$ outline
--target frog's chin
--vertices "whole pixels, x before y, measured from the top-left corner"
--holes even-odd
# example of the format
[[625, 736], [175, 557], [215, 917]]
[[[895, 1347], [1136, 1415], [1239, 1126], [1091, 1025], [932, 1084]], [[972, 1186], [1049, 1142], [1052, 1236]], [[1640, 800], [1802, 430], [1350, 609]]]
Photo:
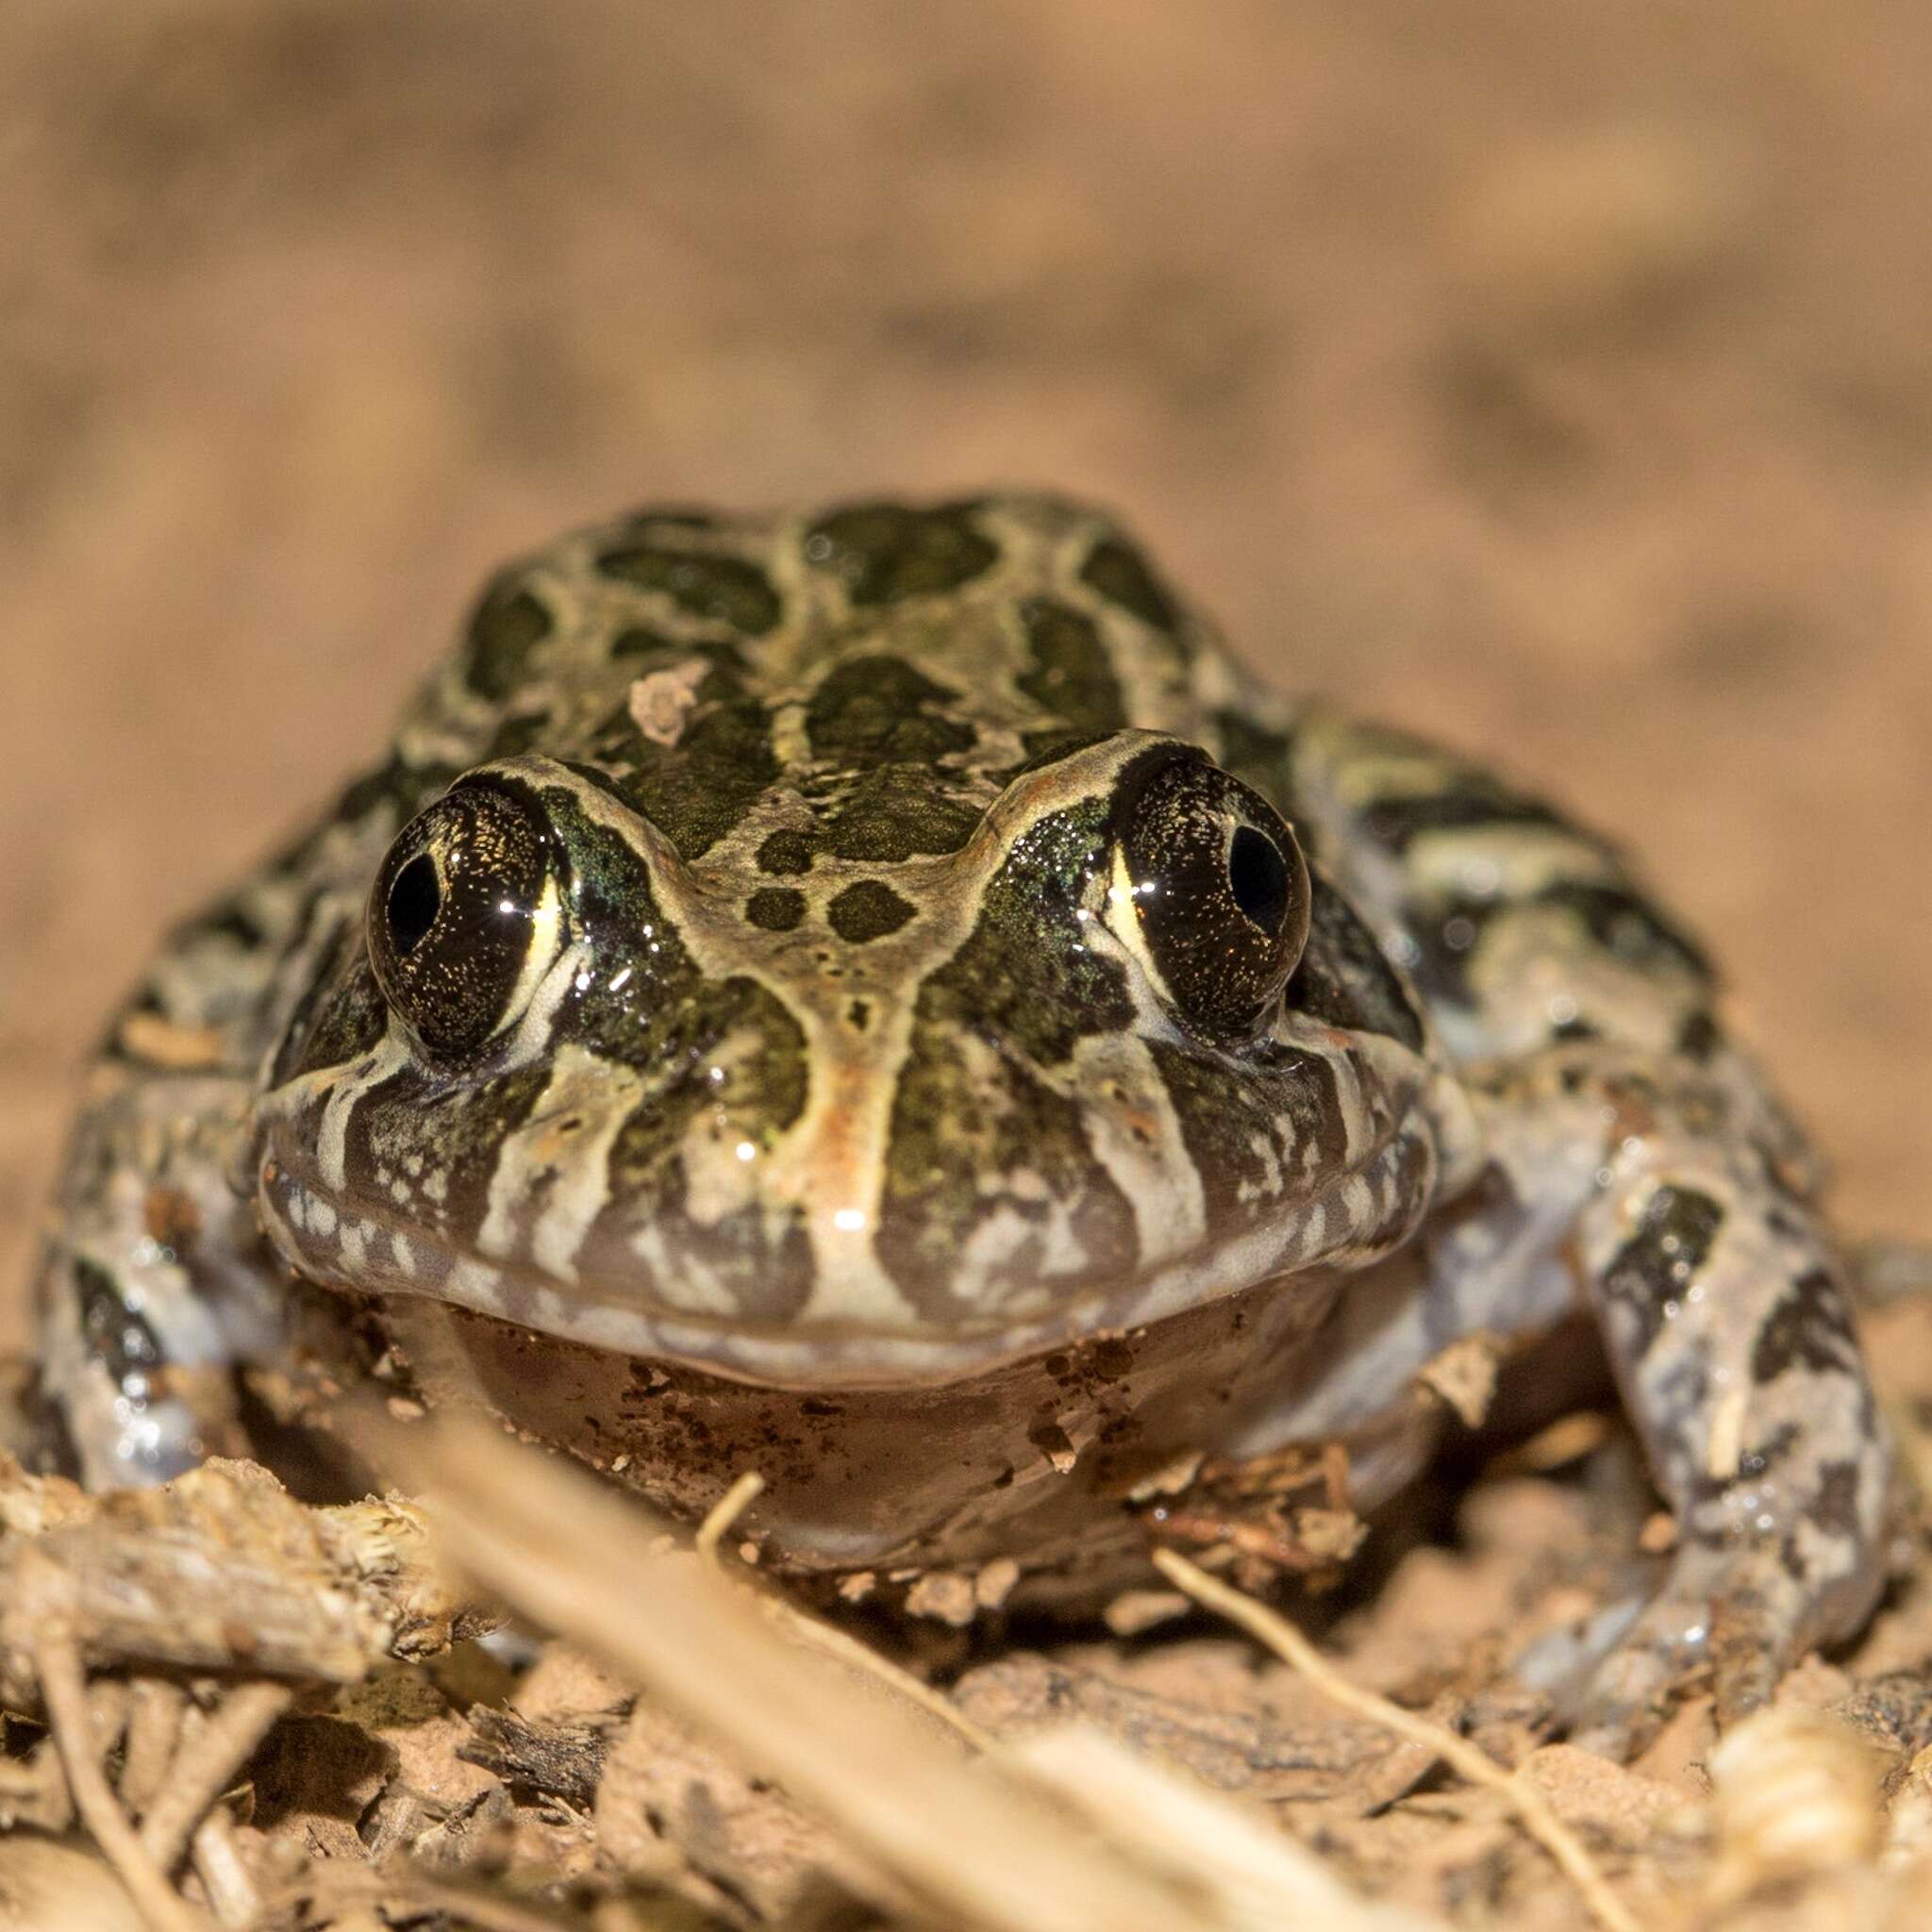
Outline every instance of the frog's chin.
[[679, 1279], [680, 1305], [647, 1297], [640, 1277], [600, 1278], [593, 1269], [568, 1279], [525, 1257], [493, 1257], [453, 1245], [381, 1204], [341, 1198], [296, 1163], [272, 1158], [261, 1166], [257, 1198], [266, 1236], [294, 1271], [324, 1287], [391, 1301], [417, 1312], [443, 1304], [604, 1352], [684, 1365], [727, 1378], [802, 1390], [935, 1384], [963, 1379], [1008, 1363], [1102, 1337], [1127, 1335], [1191, 1311], [1297, 1290], [1324, 1296], [1339, 1274], [1368, 1266], [1407, 1241], [1431, 1191], [1414, 1185], [1418, 1146], [1397, 1136], [1363, 1170], [1339, 1177], [1321, 1199], [1111, 1281], [1008, 1283], [984, 1316], [928, 1295], [918, 1309], [901, 1296], [879, 1294], [879, 1270], [821, 1269], [802, 1303], [763, 1308], [704, 1280]]

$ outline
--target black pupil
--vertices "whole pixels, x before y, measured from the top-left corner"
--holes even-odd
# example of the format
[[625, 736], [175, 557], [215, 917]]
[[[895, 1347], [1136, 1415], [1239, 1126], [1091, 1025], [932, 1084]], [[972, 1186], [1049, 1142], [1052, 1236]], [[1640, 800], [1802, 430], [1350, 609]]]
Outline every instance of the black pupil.
[[1271, 936], [1278, 930], [1288, 907], [1289, 874], [1286, 861], [1273, 840], [1250, 825], [1237, 827], [1228, 849], [1226, 866], [1229, 888], [1238, 907], [1250, 923]]
[[396, 874], [387, 898], [387, 913], [391, 941], [398, 957], [407, 956], [422, 940], [434, 924], [442, 897], [434, 864], [427, 853], [415, 856]]

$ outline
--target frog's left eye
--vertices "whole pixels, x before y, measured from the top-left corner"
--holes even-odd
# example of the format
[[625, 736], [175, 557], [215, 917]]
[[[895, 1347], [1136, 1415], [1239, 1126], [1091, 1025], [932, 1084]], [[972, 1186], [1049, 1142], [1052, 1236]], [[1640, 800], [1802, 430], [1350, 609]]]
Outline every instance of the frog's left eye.
[[1181, 1017], [1208, 1033], [1230, 1038], [1255, 1028], [1279, 1000], [1307, 943], [1310, 910], [1309, 874], [1292, 831], [1268, 801], [1198, 755], [1184, 753], [1158, 764], [1127, 789], [1117, 808], [1120, 864], [1133, 901], [1147, 958]]
[[518, 1016], [537, 975], [556, 950], [558, 918], [548, 836], [536, 813], [510, 793], [491, 786], [470, 783], [446, 793], [407, 824], [391, 847], [375, 883], [368, 909], [369, 948], [374, 970], [390, 1005], [431, 1052], [451, 1056], [473, 1052]]

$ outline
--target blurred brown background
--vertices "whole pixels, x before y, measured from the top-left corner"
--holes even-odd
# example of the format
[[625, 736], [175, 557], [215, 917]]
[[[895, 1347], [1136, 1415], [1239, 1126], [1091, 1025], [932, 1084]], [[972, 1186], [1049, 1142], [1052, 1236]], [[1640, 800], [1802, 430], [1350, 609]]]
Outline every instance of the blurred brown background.
[[537, 8], [458, 0], [160, 0], [137, 10], [11, 0], [0, 17], [0, 640], [8, 716], [0, 780], [0, 1283], [19, 1279], [81, 1048], [164, 921], [219, 885], [372, 751], [487, 566], [559, 525], [655, 495], [745, 502], [1032, 480], [1113, 499], [1256, 661], [1377, 711], [1493, 752], [1630, 841], [1730, 967], [1740, 1013], [1835, 1157], [1848, 1223], [1932, 1237], [1932, 11], [1919, 0], [1552, 7], [1545, 1], [978, 0], [963, 8], [869, 0], [555, 0]]

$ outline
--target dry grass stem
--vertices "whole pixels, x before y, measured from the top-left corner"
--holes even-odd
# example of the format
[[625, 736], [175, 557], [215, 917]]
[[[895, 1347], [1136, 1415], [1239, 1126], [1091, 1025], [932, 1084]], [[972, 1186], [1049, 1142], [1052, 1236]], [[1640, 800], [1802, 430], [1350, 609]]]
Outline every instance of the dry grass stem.
[[186, 1704], [185, 1693], [179, 1685], [163, 1677], [138, 1677], [131, 1686], [125, 1754], [120, 1787], [123, 1802], [137, 1815], [144, 1814], [163, 1789], [179, 1742]]
[[487, 1586], [633, 1678], [660, 1703], [843, 1829], [853, 1843], [939, 1913], [991, 1932], [1115, 1932], [1213, 1924], [1191, 1913], [1177, 1893], [1126, 1866], [1115, 1853], [1068, 1829], [1064, 1817], [955, 1758], [900, 1710], [852, 1699], [844, 1682], [824, 1676], [773, 1635], [712, 1568], [652, 1550], [660, 1524], [570, 1469], [515, 1449], [499, 1436], [473, 1425], [411, 1437], [408, 1452], [451, 1556]]
[[1290, 1838], [1185, 1777], [1134, 1754], [1102, 1732], [1075, 1724], [1038, 1734], [1010, 1748], [1009, 1757], [1110, 1833], [1133, 1844], [1139, 1856], [1206, 1890], [1223, 1924], [1235, 1932], [1279, 1932], [1282, 1927], [1320, 1927], [1324, 1932], [1437, 1932], [1442, 1923], [1396, 1907], [1363, 1900], [1349, 1890], [1321, 1859]]
[[[581, 1922], [457, 1881], [441, 1879], [408, 1861], [394, 1861], [381, 1869], [338, 1863], [325, 1865], [295, 1883], [271, 1892], [259, 1913], [264, 1923], [276, 1923], [295, 1912], [304, 1925], [319, 1919], [334, 1932], [382, 1932], [398, 1918], [437, 1915], [452, 1925], [481, 1932], [557, 1932]], [[645, 1923], [632, 1916], [625, 1917], [626, 1932]]]
[[234, 1824], [225, 1808], [217, 1807], [196, 1827], [192, 1840], [192, 1864], [221, 1926], [244, 1929], [258, 1921], [260, 1898], [237, 1844]]
[[142, 1850], [165, 1872], [177, 1863], [193, 1832], [276, 1719], [291, 1703], [292, 1693], [285, 1685], [261, 1682], [242, 1685], [230, 1691], [202, 1727], [184, 1743], [140, 1829]]
[[723, 1540], [749, 1506], [763, 1491], [765, 1479], [756, 1471], [748, 1471], [739, 1476], [707, 1514], [695, 1534], [694, 1542], [698, 1553], [708, 1561], [717, 1563]]
[[794, 1638], [844, 1666], [874, 1677], [945, 1725], [975, 1753], [985, 1754], [998, 1749], [999, 1740], [964, 1714], [951, 1700], [857, 1638], [805, 1612], [781, 1596], [760, 1597], [760, 1607]]
[[1525, 1830], [1540, 1842], [1569, 1877], [1606, 1932], [1641, 1932], [1638, 1921], [1614, 1894], [1590, 1853], [1537, 1790], [1454, 1732], [1357, 1686], [1326, 1661], [1294, 1625], [1260, 1603], [1215, 1578], [1174, 1551], [1158, 1551], [1154, 1559], [1168, 1578], [1200, 1603], [1240, 1626], [1320, 1688], [1332, 1701], [1432, 1750], [1469, 1782], [1497, 1791], [1507, 1799]]
[[[875, 1678], [948, 1727], [975, 1752], [986, 1753], [997, 1748], [998, 1740], [966, 1716], [947, 1697], [850, 1634], [813, 1616], [776, 1591], [759, 1591], [755, 1596], [759, 1607], [795, 1639], [846, 1666]], [[763, 1477], [755, 1471], [741, 1476], [707, 1515], [694, 1539], [698, 1553], [725, 1574], [719, 1552], [724, 1536], [764, 1487]]]
[[33, 1646], [33, 1657], [53, 1735], [59, 1749], [76, 1810], [153, 1932], [206, 1932], [206, 1921], [171, 1888], [162, 1871], [145, 1849], [109, 1788], [94, 1747], [86, 1684], [78, 1648], [58, 1626], [46, 1626]]

